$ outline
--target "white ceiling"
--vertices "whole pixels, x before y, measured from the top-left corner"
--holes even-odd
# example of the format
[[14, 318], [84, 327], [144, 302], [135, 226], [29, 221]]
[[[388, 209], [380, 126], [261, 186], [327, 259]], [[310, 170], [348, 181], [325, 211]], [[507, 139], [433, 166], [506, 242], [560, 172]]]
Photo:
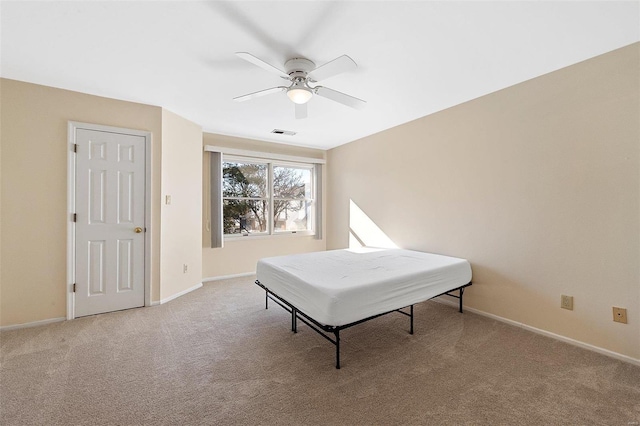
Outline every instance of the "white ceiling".
[[[81, 1], [1, 2], [0, 7], [1, 31], [1, 73], [3, 77], [164, 107], [201, 125], [208, 132], [326, 149], [338, 146], [640, 40], [640, 9], [638, 1], [484, 2], [428, 1], [322, 2], [311, 1], [207, 2], [165, 1]], [[346, 53], [358, 63], [358, 69], [323, 81], [323, 85], [368, 101], [365, 110], [358, 111], [316, 96], [309, 103], [309, 119], [294, 120], [294, 107], [283, 92], [241, 103], [232, 101], [233, 97], [284, 84], [280, 78], [234, 56], [237, 51], [246, 51], [280, 68], [288, 58], [303, 56], [320, 65]], [[269, 134], [273, 128], [296, 131], [295, 137]]]

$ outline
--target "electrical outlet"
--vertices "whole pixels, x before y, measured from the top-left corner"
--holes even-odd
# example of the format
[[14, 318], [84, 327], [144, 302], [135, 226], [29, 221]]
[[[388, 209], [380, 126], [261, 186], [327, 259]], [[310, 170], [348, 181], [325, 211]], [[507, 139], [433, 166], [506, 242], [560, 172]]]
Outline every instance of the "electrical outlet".
[[573, 296], [561, 295], [561, 308], [569, 310], [573, 310]]
[[616, 322], [627, 324], [627, 311], [625, 308], [613, 307], [613, 321]]
[[187, 264], [183, 264], [183, 273], [187, 273], [188, 271], [188, 266]]

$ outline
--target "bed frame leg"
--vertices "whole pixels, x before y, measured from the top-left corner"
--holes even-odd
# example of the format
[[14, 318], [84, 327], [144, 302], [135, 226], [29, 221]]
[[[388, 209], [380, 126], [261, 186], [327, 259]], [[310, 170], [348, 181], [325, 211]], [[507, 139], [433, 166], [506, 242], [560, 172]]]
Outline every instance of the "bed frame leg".
[[294, 308], [292, 308], [292, 332], [297, 333], [297, 310]]
[[335, 336], [336, 354], [336, 369], [340, 369], [340, 344], [339, 329], [338, 329], [334, 331]]
[[459, 289], [459, 312], [462, 313], [463, 313], [463, 299], [464, 287]]
[[410, 308], [410, 334], [414, 335], [414, 305], [411, 305]]
[[268, 309], [268, 303], [269, 295], [268, 297], [269, 292], [267, 291], [265, 291], [265, 309]]

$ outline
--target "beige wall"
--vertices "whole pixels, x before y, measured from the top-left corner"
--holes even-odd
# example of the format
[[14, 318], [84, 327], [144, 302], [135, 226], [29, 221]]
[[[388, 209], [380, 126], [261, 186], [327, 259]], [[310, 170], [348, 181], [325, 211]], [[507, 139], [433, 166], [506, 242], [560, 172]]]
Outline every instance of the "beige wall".
[[2, 284], [2, 271], [3, 267], [2, 258], [2, 240], [3, 242], [2, 233], [2, 181], [3, 183], [2, 174], [2, 145], [2, 121], [3, 102], [1, 101], [2, 97], [3, 80], [0, 77], [0, 326], [2, 323], [2, 301], [3, 297]]
[[[165, 299], [193, 287], [202, 282], [202, 236], [201, 232], [202, 222], [202, 132], [201, 127], [169, 111], [162, 110], [162, 212], [161, 235], [161, 299]], [[166, 204], [166, 195], [171, 195], [171, 204]], [[187, 265], [187, 272], [184, 272], [183, 265]]]
[[[464, 300], [470, 307], [640, 360], [640, 158], [639, 55], [638, 43], [328, 151], [328, 175], [327, 249], [348, 246], [351, 200], [399, 247], [468, 258], [473, 266], [473, 284]], [[612, 322], [612, 306], [628, 308], [628, 325]], [[560, 309], [560, 294], [574, 295], [574, 311]]]
[[[254, 239], [231, 240], [225, 241], [223, 248], [210, 248], [211, 237], [206, 223], [210, 217], [209, 208], [209, 156], [205, 153], [203, 164], [203, 177], [204, 181], [202, 197], [204, 201], [203, 210], [204, 221], [202, 230], [203, 238], [203, 262], [202, 275], [203, 279], [255, 272], [257, 260], [263, 257], [326, 250], [325, 238], [317, 240], [312, 236], [290, 236], [258, 237]], [[270, 143], [215, 134], [204, 133], [203, 144], [270, 153], [299, 156], [323, 159], [326, 151], [287, 145]]]
[[[2, 231], [0, 245], [2, 252], [0, 278], [0, 322], [2, 326], [66, 317], [67, 205], [67, 126], [68, 120], [149, 131], [153, 134], [152, 211], [152, 239], [160, 235], [160, 184], [161, 108], [121, 101], [0, 78], [1, 138], [1, 188], [0, 227]], [[152, 246], [152, 298], [159, 301], [159, 243]]]

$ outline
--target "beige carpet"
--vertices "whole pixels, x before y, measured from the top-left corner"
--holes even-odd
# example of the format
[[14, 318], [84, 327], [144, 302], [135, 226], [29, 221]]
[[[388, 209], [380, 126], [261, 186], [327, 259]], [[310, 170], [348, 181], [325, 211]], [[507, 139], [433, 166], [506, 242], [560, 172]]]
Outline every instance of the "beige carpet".
[[631, 425], [640, 423], [640, 368], [470, 313], [460, 314], [452, 307], [429, 301], [416, 306], [416, 335], [408, 335], [408, 318], [393, 313], [342, 332], [342, 370], [334, 369], [334, 347], [301, 323], [297, 335], [289, 332], [290, 318], [284, 310], [272, 303], [270, 310], [264, 310], [264, 293], [247, 278], [213, 283], [165, 305], [101, 315], [39, 327], [1, 333], [0, 425], [136, 425], [140, 424], [209, 425], [307, 425], [477, 424], [482, 425]]

